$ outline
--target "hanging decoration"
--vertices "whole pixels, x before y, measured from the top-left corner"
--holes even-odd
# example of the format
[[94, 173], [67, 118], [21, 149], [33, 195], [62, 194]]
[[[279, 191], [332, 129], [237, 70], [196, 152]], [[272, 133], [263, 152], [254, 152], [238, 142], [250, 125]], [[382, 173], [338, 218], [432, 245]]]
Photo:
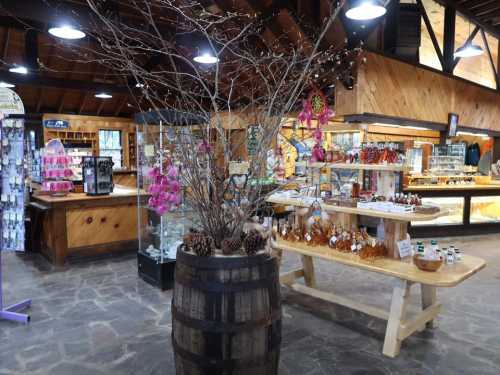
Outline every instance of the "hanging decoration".
[[327, 99], [324, 93], [318, 89], [314, 88], [309, 95], [307, 100], [303, 100], [303, 110], [299, 114], [298, 118], [301, 123], [306, 123], [308, 128], [311, 128], [313, 118], [316, 118], [318, 121], [318, 128], [323, 125], [327, 124], [330, 118], [334, 116], [334, 112], [328, 105]]
[[313, 137], [316, 143], [312, 151], [312, 161], [324, 161], [325, 157], [325, 151], [321, 145], [322, 139], [322, 135], [321, 127], [327, 124], [330, 118], [334, 116], [334, 111], [328, 107], [327, 99], [324, 93], [316, 88], [313, 88], [308, 97], [308, 99], [303, 101], [303, 109], [299, 114], [298, 118], [301, 123], [306, 123], [308, 128], [311, 129], [313, 119], [317, 118], [317, 126], [313, 133]]
[[180, 184], [178, 180], [178, 170], [173, 164], [167, 165], [167, 173], [165, 174], [157, 167], [153, 168], [148, 174], [152, 181], [151, 185], [149, 187], [148, 192], [152, 195], [149, 199], [148, 204], [158, 215], [162, 215], [179, 205], [181, 201], [180, 188]]

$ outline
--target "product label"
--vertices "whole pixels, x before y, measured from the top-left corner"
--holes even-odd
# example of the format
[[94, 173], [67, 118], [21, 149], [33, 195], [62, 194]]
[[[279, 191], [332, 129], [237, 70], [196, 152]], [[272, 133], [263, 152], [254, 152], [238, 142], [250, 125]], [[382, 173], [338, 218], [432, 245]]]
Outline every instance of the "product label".
[[407, 239], [406, 240], [398, 241], [397, 244], [399, 252], [399, 254], [401, 258], [405, 258], [411, 256], [412, 254], [412, 250], [411, 241]]

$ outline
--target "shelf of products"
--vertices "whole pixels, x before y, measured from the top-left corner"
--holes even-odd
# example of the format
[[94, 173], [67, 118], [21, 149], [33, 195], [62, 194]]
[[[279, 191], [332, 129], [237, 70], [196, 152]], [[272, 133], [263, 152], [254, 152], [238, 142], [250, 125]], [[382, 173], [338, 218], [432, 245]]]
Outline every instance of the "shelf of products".
[[404, 165], [400, 164], [371, 164], [349, 163], [337, 163], [315, 162], [301, 162], [306, 166], [313, 168], [325, 168], [343, 170], [360, 170], [383, 171], [402, 172], [405, 170]]
[[69, 167], [72, 171], [73, 175], [70, 179], [73, 181], [83, 181], [82, 170], [82, 161], [83, 157], [87, 157], [92, 156], [92, 149], [78, 148], [66, 148], [67, 155], [72, 158]]
[[[385, 211], [352, 207], [338, 206], [326, 204], [320, 202], [321, 204], [321, 208], [327, 212], [335, 212], [382, 218], [406, 222], [435, 220], [441, 216], [442, 212], [429, 213], [405, 212], [398, 213]], [[273, 195], [268, 198], [266, 202], [276, 204], [301, 207], [310, 207], [317, 199], [308, 197], [300, 198], [284, 198]]]

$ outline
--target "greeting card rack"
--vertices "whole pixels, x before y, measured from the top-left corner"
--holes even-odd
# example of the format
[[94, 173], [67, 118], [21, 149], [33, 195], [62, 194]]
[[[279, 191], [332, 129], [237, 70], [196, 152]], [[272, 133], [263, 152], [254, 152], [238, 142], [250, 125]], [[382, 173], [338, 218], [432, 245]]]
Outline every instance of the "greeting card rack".
[[25, 188], [24, 171], [24, 107], [18, 95], [10, 89], [0, 89], [0, 140], [0, 158], [1, 162], [0, 177], [0, 205], [2, 214], [0, 222], [0, 319], [25, 323], [29, 322], [30, 316], [20, 312], [31, 306], [31, 300], [29, 299], [10, 306], [4, 307], [3, 303], [2, 282], [2, 267], [1, 256], [2, 252], [24, 252], [24, 192]]

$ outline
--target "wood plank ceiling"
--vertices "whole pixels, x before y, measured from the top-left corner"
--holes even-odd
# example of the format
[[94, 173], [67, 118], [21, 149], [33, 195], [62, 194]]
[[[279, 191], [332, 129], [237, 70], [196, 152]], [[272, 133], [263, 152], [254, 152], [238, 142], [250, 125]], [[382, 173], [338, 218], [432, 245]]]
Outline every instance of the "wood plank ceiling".
[[457, 10], [465, 16], [473, 18], [478, 22], [495, 32], [497, 36], [500, 35], [500, 0], [448, 0], [447, 2], [456, 7]]
[[[21, 97], [29, 113], [63, 113], [93, 115], [129, 116], [137, 111], [137, 106], [124, 77], [120, 77], [112, 71], [96, 62], [85, 62], [75, 51], [94, 42], [89, 38], [69, 43], [53, 37], [47, 31], [50, 26], [56, 24], [66, 13], [73, 12], [83, 20], [90, 11], [84, 0], [34, 0], [30, 1], [4, 0], [0, 4], [0, 80], [16, 84], [15, 90]], [[287, 1], [255, 0], [203, 0], [202, 2], [211, 12], [236, 10], [259, 14], [266, 22], [262, 37], [267, 45], [285, 49], [291, 44], [311, 46], [310, 30], [303, 27], [305, 23], [314, 26], [320, 25], [328, 13], [330, 0], [299, 0]], [[129, 10], [126, 1], [106, 1], [102, 4], [112, 4], [122, 20], [133, 20], [138, 17]], [[336, 25], [325, 36], [325, 46], [343, 43], [346, 34]], [[17, 63], [30, 66], [30, 74], [25, 76], [9, 72], [8, 69]], [[113, 94], [113, 98], [106, 101], [93, 96], [102, 91]]]

